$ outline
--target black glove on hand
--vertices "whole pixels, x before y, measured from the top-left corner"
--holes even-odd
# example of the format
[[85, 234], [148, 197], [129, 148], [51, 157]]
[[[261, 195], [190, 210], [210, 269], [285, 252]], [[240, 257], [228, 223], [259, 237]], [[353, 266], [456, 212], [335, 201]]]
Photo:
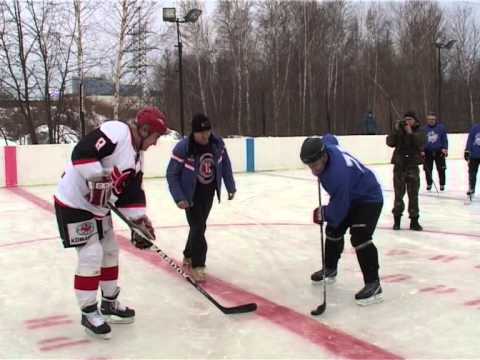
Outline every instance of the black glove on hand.
[[464, 156], [465, 161], [466, 161], [468, 162], [470, 158], [470, 153], [467, 149], [466, 151], [465, 149]]

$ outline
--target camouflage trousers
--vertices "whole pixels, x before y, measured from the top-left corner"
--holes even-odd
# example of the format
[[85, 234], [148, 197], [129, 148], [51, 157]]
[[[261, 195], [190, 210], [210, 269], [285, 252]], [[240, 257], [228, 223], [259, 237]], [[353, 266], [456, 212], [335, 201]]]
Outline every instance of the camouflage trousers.
[[408, 195], [408, 210], [410, 218], [417, 218], [419, 214], [418, 196], [419, 192], [420, 182], [419, 170], [418, 166], [412, 166], [406, 167], [394, 166], [394, 175], [393, 179], [395, 196], [394, 205], [392, 212], [394, 216], [402, 216], [405, 206], [403, 199], [406, 191]]

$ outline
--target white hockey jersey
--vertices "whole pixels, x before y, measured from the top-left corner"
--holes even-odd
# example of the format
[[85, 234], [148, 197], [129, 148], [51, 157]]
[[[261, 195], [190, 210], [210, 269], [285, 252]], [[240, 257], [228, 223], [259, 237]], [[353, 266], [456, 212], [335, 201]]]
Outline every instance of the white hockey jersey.
[[95, 206], [88, 201], [89, 189], [87, 183], [87, 179], [97, 178], [106, 174], [111, 174], [114, 168], [121, 172], [129, 174], [122, 192], [112, 195], [112, 199], [125, 215], [133, 219], [139, 218], [145, 214], [145, 194], [142, 187], [143, 169], [143, 151], [137, 152], [133, 146], [132, 137], [129, 126], [121, 121], [107, 121], [97, 129], [87, 135], [74, 147], [71, 158], [59, 183], [55, 196], [55, 200], [64, 206], [88, 211], [99, 217], [103, 217], [109, 212], [108, 208]]

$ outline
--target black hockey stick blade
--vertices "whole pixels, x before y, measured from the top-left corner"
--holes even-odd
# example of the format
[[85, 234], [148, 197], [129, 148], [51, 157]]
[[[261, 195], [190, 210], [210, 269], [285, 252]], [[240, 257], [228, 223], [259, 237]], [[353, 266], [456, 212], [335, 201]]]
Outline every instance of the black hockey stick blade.
[[223, 313], [226, 314], [238, 314], [252, 312], [256, 311], [257, 307], [257, 303], [248, 303], [242, 305], [231, 307], [224, 307], [220, 308]]
[[316, 316], [320, 315], [324, 313], [326, 309], [326, 302], [324, 302], [321, 304], [315, 309], [311, 311], [311, 315]]
[[209, 300], [220, 310], [225, 314], [238, 314], [251, 312], [256, 311], [257, 307], [257, 303], [249, 303], [231, 307], [227, 307], [223, 306], [217, 302], [214, 298], [201, 287], [190, 278], [188, 276], [187, 281], [190, 283]]

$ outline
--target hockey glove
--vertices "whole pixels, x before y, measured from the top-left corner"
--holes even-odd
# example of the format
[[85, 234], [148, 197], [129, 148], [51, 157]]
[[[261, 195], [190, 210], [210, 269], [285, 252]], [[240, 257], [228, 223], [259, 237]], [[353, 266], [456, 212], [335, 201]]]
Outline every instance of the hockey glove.
[[153, 244], [151, 243], [156, 239], [153, 227], [151, 222], [147, 216], [142, 216], [141, 218], [131, 221], [135, 224], [141, 228], [141, 229], [149, 239], [150, 241], [147, 240], [139, 234], [136, 231], [132, 230], [131, 237], [131, 241], [134, 246], [140, 249], [146, 249], [150, 248]]
[[89, 193], [87, 196], [89, 202], [95, 206], [106, 207], [111, 195], [112, 191], [112, 179], [108, 176], [99, 176], [101, 177], [92, 178], [86, 181], [89, 189]]
[[465, 161], [467, 161], [467, 163], [470, 159], [470, 153], [467, 149], [466, 151], [465, 149], [464, 156]]
[[230, 200], [234, 199], [235, 195], [235, 192], [231, 192], [233, 193], [228, 193], [228, 200]]
[[128, 185], [128, 180], [131, 174], [134, 174], [134, 170], [130, 169], [123, 171], [123, 172], [116, 167], [114, 167], [112, 172], [111, 175], [113, 183], [113, 190], [114, 194], [118, 196], [123, 193], [123, 192]]
[[313, 222], [317, 224], [322, 225], [324, 221], [324, 207], [318, 208], [318, 207], [313, 210]]

